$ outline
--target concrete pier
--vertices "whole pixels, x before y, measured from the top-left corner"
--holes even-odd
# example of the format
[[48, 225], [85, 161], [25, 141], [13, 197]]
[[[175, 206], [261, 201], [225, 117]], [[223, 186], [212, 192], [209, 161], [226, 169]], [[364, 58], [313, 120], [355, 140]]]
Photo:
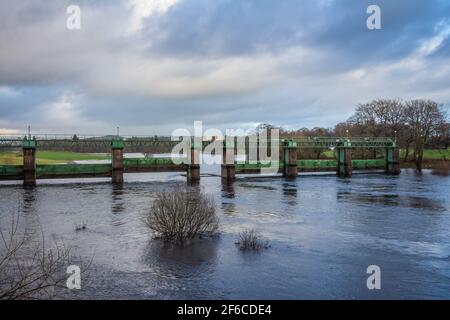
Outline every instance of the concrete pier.
[[124, 144], [123, 140], [119, 139], [118, 139], [111, 141], [112, 155], [112, 183], [115, 184], [122, 184], [124, 180], [123, 178], [124, 170], [123, 152]]
[[36, 146], [37, 144], [35, 139], [29, 139], [25, 138], [22, 143], [23, 151], [23, 185], [27, 187], [31, 187], [36, 186]]
[[295, 179], [298, 175], [297, 158], [297, 145], [295, 141], [287, 140], [286, 142], [285, 140], [284, 151], [284, 171], [283, 173], [284, 177], [291, 179]]
[[200, 162], [199, 157], [201, 149], [202, 142], [197, 140], [195, 137], [191, 142], [191, 145], [189, 154], [188, 158], [187, 177], [187, 182], [190, 183], [195, 183], [199, 181], [200, 179]]
[[398, 148], [397, 148], [387, 148], [386, 150], [386, 154], [385, 158], [386, 162], [385, 171], [386, 174], [395, 175], [401, 174], [400, 173], [399, 150]]
[[342, 148], [337, 148], [338, 157], [338, 161], [337, 174], [338, 175], [342, 177], [351, 177], [352, 173], [352, 153], [350, 148], [344, 147], [340, 147]]
[[225, 137], [223, 144], [223, 150], [221, 170], [221, 177], [223, 182], [232, 182], [235, 178], [235, 171], [236, 173], [235, 164], [235, 143], [234, 138]]

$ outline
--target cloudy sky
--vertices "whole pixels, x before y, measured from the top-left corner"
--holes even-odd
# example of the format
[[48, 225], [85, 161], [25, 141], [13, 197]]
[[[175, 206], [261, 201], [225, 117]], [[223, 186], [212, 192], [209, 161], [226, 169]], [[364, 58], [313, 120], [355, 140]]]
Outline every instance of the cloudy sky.
[[[34, 132], [75, 133], [81, 134], [114, 133], [117, 125], [123, 134], [170, 134], [173, 129], [192, 126], [194, 120], [201, 120], [206, 127], [227, 128], [250, 128], [261, 122], [269, 122], [288, 128], [331, 126], [348, 118], [357, 103], [377, 98], [430, 98], [444, 104], [450, 104], [450, 1], [446, 0], [276, 0], [54, 0], [0, 0], [0, 133], [23, 131], [29, 123]], [[375, 3], [381, 7], [382, 30], [367, 30], [367, 6]], [[67, 7], [72, 4], [81, 7], [81, 30], [70, 30], [66, 27]]]

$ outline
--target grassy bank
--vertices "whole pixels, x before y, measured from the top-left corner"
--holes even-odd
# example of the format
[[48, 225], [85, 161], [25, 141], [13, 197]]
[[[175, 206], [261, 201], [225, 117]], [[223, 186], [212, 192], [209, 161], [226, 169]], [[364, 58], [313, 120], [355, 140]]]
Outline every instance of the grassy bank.
[[[424, 151], [424, 155], [423, 160], [426, 161], [445, 160], [450, 161], [450, 148], [448, 149], [425, 149]], [[327, 150], [322, 153], [323, 157], [334, 158], [334, 151], [330, 150]], [[403, 160], [405, 155], [405, 149], [400, 149], [400, 159]], [[415, 150], [410, 150], [409, 153], [409, 157], [411, 157], [414, 151]]]
[[[110, 159], [110, 157], [105, 155], [101, 155], [82, 153], [69, 152], [59, 151], [37, 151], [36, 156], [36, 160], [38, 164], [48, 164], [65, 163], [69, 163], [74, 161], [87, 160], [101, 160]], [[23, 161], [21, 152], [0, 152], [0, 165], [21, 165]]]
[[[450, 148], [446, 150], [444, 149], [425, 149], [424, 152], [424, 160], [450, 160]], [[403, 159], [405, 155], [405, 151], [406, 150], [402, 149], [400, 151], [400, 155], [401, 159]], [[410, 150], [409, 153], [410, 157], [413, 154], [414, 150]]]
[[[428, 149], [424, 150], [424, 156], [422, 166], [425, 169], [445, 170], [450, 169], [450, 148], [448, 149]], [[415, 164], [413, 160], [403, 161], [405, 154], [405, 149], [400, 149], [400, 157], [401, 167], [406, 168], [415, 168]], [[335, 157], [334, 151], [330, 150], [326, 150], [322, 153], [322, 157], [331, 159]], [[411, 159], [414, 150], [409, 150], [409, 156]]]

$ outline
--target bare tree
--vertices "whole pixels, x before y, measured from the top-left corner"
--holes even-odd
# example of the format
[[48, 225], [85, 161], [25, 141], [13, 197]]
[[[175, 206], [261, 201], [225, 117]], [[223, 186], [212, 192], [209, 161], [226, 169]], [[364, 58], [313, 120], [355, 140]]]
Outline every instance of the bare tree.
[[[320, 137], [331, 137], [335, 134], [332, 129], [320, 127], [315, 127], [311, 129], [307, 128], [302, 128], [297, 130], [287, 131], [283, 131], [280, 135], [284, 138], [297, 138]], [[299, 159], [313, 159], [322, 158], [324, 152], [329, 149], [325, 148], [319, 148], [315, 149], [311, 149], [309, 150], [305, 149], [300, 153], [298, 153]]]
[[432, 136], [436, 134], [441, 126], [445, 123], [445, 115], [440, 105], [435, 102], [430, 100], [417, 99], [415, 100], [406, 101], [406, 108], [405, 113], [406, 121], [412, 137], [414, 149], [414, 159], [416, 166], [416, 170], [420, 172], [422, 169], [423, 154], [426, 145]]
[[200, 192], [188, 190], [178, 187], [158, 193], [150, 211], [144, 218], [145, 224], [159, 235], [163, 237], [164, 240], [174, 242], [183, 242], [184, 240], [191, 239], [203, 234], [209, 234], [215, 232], [218, 227], [218, 220], [215, 211], [215, 207], [212, 199]]
[[398, 99], [378, 99], [367, 103], [358, 105], [354, 115], [348, 120], [348, 124], [359, 125], [360, 132], [371, 136], [393, 136], [402, 129], [404, 128], [405, 118], [405, 111], [406, 107], [402, 101]]
[[440, 106], [436, 102], [428, 100], [416, 100], [404, 101], [397, 99], [379, 99], [367, 103], [358, 105], [353, 116], [345, 123], [339, 124], [335, 127], [335, 132], [341, 133], [345, 130], [349, 130], [353, 136], [357, 135], [378, 136], [396, 136], [397, 140], [397, 145], [405, 149], [404, 161], [408, 160], [411, 148], [414, 150], [413, 155], [417, 170], [420, 171], [422, 167], [423, 153], [425, 146], [429, 143], [432, 138], [440, 135], [445, 136], [445, 114]]
[[0, 224], [0, 300], [35, 299], [49, 299], [54, 297], [57, 288], [62, 286], [66, 280], [65, 269], [69, 264], [70, 256], [70, 248], [65, 247], [62, 243], [55, 243], [51, 248], [47, 248], [43, 237], [39, 240], [34, 239], [33, 235], [19, 230], [19, 215], [16, 216], [12, 217], [9, 228], [1, 228], [2, 224]]

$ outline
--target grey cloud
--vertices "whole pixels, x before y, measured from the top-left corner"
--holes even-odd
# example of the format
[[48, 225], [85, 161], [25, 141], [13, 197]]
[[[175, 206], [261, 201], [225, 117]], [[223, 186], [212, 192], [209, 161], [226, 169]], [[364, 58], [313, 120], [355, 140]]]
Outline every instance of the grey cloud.
[[7, 2], [0, 12], [0, 85], [18, 91], [18, 95], [0, 95], [0, 127], [23, 128], [29, 123], [40, 129], [83, 133], [78, 130], [112, 132], [117, 124], [128, 134], [170, 133], [173, 128], [191, 126], [194, 120], [203, 120], [206, 126], [223, 128], [261, 122], [270, 122], [294, 128], [304, 126], [330, 126], [349, 117], [356, 103], [380, 97], [405, 97], [426, 96], [444, 103], [450, 102], [449, 38], [445, 39], [430, 55], [419, 56], [415, 53], [422, 43], [436, 35], [435, 25], [449, 15], [449, 3], [441, 1], [377, 1], [382, 8], [383, 30], [369, 32], [365, 26], [367, 1], [353, 0], [342, 1], [204, 0], [181, 0], [162, 15], [153, 15], [145, 19], [141, 33], [127, 34], [131, 11], [124, 1], [75, 1], [82, 6], [83, 28], [78, 33], [65, 30], [65, 6], [73, 1], [35, 1]]
[[435, 22], [450, 15], [450, 5], [441, 1], [428, 1], [416, 0], [412, 1], [386, 0], [376, 1], [382, 10], [383, 31], [371, 32], [366, 27], [366, 8], [374, 2], [365, 0], [307, 1], [288, 0], [282, 1], [260, 0], [232, 1], [228, 0], [212, 1], [205, 0], [181, 1], [164, 15], [158, 18], [149, 17], [146, 22], [148, 43], [151, 43], [150, 50], [157, 50], [165, 54], [180, 55], [212, 55], [221, 56], [247, 54], [261, 51], [278, 52], [292, 46], [318, 47], [328, 51], [330, 56], [339, 56], [340, 62], [348, 65], [383, 59], [397, 58], [414, 50], [418, 41], [432, 35]]

